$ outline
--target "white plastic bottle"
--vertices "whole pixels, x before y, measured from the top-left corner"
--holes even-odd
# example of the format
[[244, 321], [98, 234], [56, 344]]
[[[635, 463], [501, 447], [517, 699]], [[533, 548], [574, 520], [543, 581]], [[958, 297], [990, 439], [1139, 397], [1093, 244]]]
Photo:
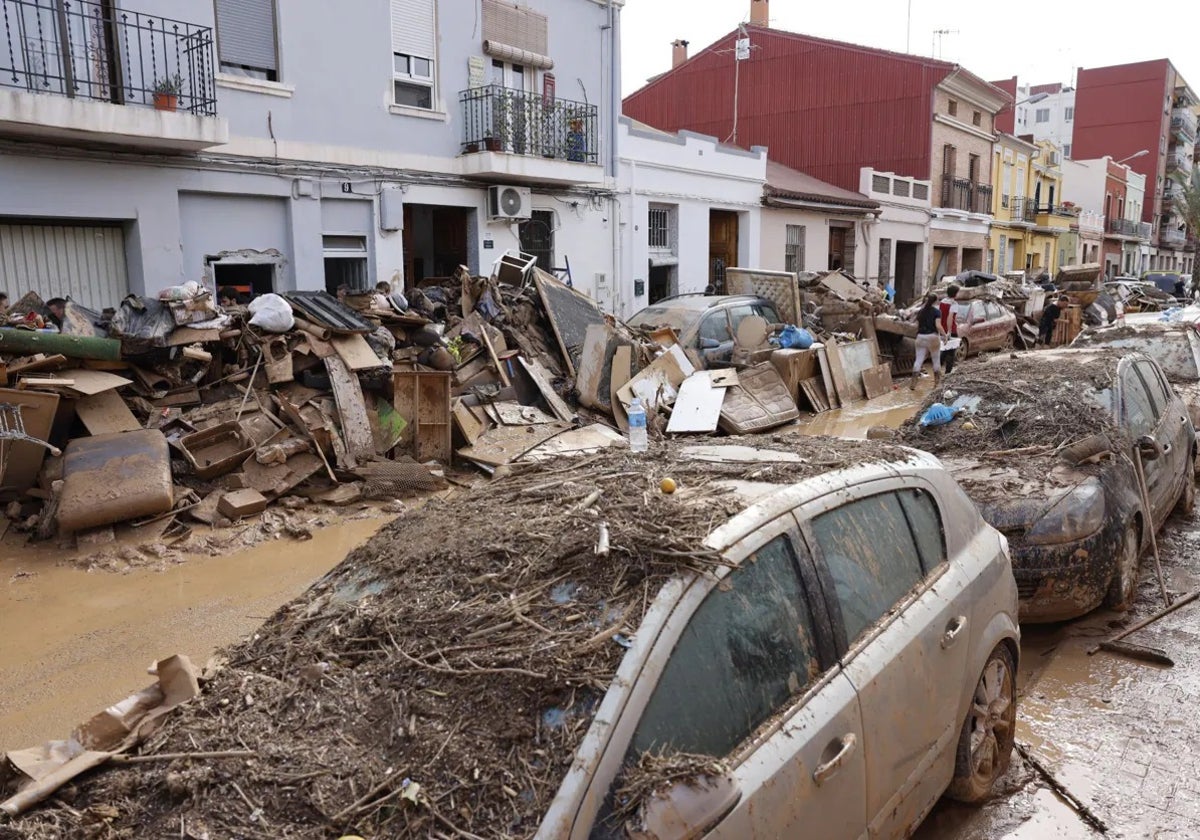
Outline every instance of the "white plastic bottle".
[[640, 399], [635, 397], [632, 401], [628, 412], [629, 430], [629, 441], [631, 452], [646, 452], [648, 448], [647, 418], [645, 410], [642, 405]]

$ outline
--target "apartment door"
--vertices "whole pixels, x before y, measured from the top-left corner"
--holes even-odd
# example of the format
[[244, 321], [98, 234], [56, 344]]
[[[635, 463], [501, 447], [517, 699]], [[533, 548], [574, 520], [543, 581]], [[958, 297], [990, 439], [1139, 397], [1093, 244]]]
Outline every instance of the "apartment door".
[[725, 269], [736, 265], [739, 246], [739, 221], [736, 211], [710, 210], [709, 252], [710, 267], [709, 274], [709, 283], [719, 295], [724, 293]]
[[407, 286], [412, 288], [428, 277], [450, 277], [459, 265], [469, 265], [468, 232], [471, 210], [464, 207], [406, 204], [404, 208], [403, 246], [405, 258], [405, 275]]
[[828, 270], [834, 270], [845, 268], [846, 228], [832, 227], [829, 230], [829, 243]]
[[905, 305], [917, 297], [916, 281], [920, 243], [899, 241], [896, 244], [895, 271], [895, 279], [894, 283], [896, 304]]

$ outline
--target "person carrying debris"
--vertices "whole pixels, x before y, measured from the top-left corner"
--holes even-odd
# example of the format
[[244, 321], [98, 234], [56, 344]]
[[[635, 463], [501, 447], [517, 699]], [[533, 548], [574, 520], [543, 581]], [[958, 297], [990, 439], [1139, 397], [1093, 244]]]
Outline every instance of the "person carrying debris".
[[918, 330], [916, 338], [916, 351], [910, 388], [915, 390], [927, 354], [930, 358], [934, 373], [935, 385], [941, 381], [940, 352], [941, 343], [945, 333], [942, 323], [940, 310], [937, 304], [937, 294], [930, 293], [925, 296], [921, 309], [916, 314]]
[[1044, 344], [1050, 345], [1056, 323], [1065, 308], [1069, 306], [1070, 301], [1068, 295], [1062, 294], [1057, 299], [1044, 307], [1039, 327], [1039, 341]]
[[[946, 295], [939, 303], [940, 319], [944, 335], [951, 339], [958, 338], [957, 325], [956, 299], [960, 289], [959, 285], [951, 284], [946, 288]], [[956, 355], [957, 343], [951, 343], [950, 347], [942, 351], [942, 359], [944, 363], [944, 371], [948, 376], [952, 371]]]

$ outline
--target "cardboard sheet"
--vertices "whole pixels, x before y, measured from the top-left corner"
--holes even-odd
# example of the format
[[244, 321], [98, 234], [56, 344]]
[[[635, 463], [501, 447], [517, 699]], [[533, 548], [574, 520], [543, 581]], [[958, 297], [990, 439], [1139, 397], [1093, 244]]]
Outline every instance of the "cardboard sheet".
[[332, 337], [330, 342], [337, 354], [349, 369], [353, 371], [364, 370], [388, 366], [375, 353], [362, 335], [357, 334], [337, 335]]
[[642, 370], [617, 392], [620, 400], [627, 411], [635, 396], [640, 398], [648, 414], [662, 404], [670, 405], [675, 401], [678, 391], [684, 380], [695, 372], [695, 368], [683, 352], [679, 345], [674, 345], [652, 363]]
[[141, 426], [124, 401], [114, 390], [106, 390], [77, 400], [75, 408], [77, 415], [90, 434], [95, 435], [138, 430]]
[[628, 383], [632, 375], [633, 348], [629, 346], [618, 346], [614, 353], [611, 368], [609, 395], [612, 412], [619, 429], [623, 431], [628, 431], [628, 420], [626, 411], [619, 398], [619, 390]]
[[605, 448], [627, 446], [628, 442], [620, 433], [602, 424], [593, 424], [582, 428], [569, 430], [556, 435], [535, 447], [519, 457], [519, 461], [539, 461], [552, 459], [564, 456], [590, 454]]
[[890, 392], [893, 384], [890, 364], [884, 363], [862, 371], [862, 378], [865, 395], [868, 400]]
[[83, 396], [90, 396], [131, 384], [131, 380], [127, 378], [103, 371], [80, 368], [59, 370], [54, 376], [66, 380], [72, 380], [73, 384], [67, 389]]
[[708, 371], [700, 371], [693, 374], [682, 383], [666, 429], [668, 433], [683, 433], [716, 432], [722, 408], [728, 388], [714, 388]]
[[496, 428], [484, 433], [477, 438], [475, 444], [458, 450], [460, 456], [469, 460], [490, 466], [502, 466], [510, 463], [545, 441], [571, 428], [568, 424], [559, 422], [537, 426], [512, 426]]
[[522, 356], [519, 361], [532, 380], [554, 414], [561, 420], [565, 422], [572, 422], [577, 414], [566, 404], [552, 387], [550, 374], [540, 362], [527, 360]]

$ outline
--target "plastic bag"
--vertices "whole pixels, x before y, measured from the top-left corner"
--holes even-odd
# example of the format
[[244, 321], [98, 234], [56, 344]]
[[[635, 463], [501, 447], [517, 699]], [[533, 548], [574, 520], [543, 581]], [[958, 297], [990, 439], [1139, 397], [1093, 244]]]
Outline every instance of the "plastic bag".
[[194, 298], [204, 291], [204, 288], [198, 283], [194, 281], [187, 281], [184, 284], [170, 287], [160, 290], [158, 294], [158, 299], [162, 301], [185, 301]]
[[285, 299], [275, 293], [269, 293], [258, 297], [251, 301], [248, 307], [251, 317], [249, 323], [268, 332], [281, 333], [294, 329], [295, 321], [292, 309]]
[[948, 423], [954, 418], [955, 412], [945, 405], [941, 403], [935, 403], [929, 407], [919, 421], [919, 425], [925, 427], [941, 425]]
[[812, 335], [805, 329], [789, 324], [781, 332], [779, 338], [779, 345], [784, 348], [807, 349], [811, 347], [814, 341]]

